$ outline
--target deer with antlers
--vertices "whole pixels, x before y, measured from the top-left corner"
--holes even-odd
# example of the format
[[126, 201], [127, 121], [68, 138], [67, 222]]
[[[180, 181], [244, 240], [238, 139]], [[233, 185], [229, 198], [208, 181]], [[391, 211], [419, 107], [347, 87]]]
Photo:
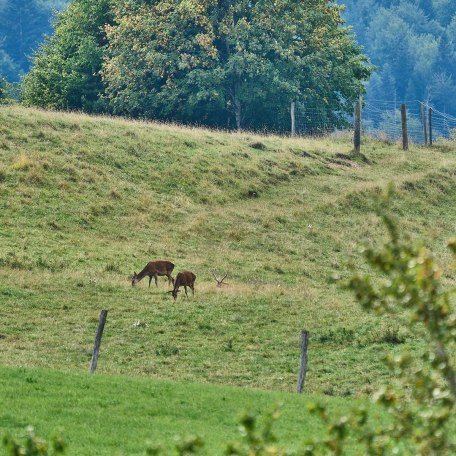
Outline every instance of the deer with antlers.
[[149, 262], [138, 275], [135, 271], [132, 277], [132, 286], [134, 286], [141, 280], [145, 277], [149, 275], [149, 288], [151, 284], [152, 278], [154, 278], [156, 286], [158, 287], [158, 276], [164, 276], [168, 277], [168, 281], [170, 285], [173, 284], [174, 286], [174, 279], [171, 275], [174, 268], [174, 264], [169, 261], [160, 260], [156, 261]]
[[178, 291], [180, 292], [179, 288], [183, 286], [185, 291], [186, 296], [188, 297], [187, 290], [189, 286], [192, 291], [194, 297], [194, 284], [196, 279], [196, 275], [189, 271], [184, 271], [178, 273], [174, 282], [174, 286], [173, 290], [172, 290], [167, 293], [172, 293], [174, 300], [176, 300]]
[[219, 288], [222, 288], [223, 285], [228, 285], [228, 283], [224, 282], [224, 281], [228, 275], [228, 273], [226, 273], [222, 279], [219, 279], [216, 275], [214, 271], [212, 271], [212, 274], [217, 284], [218, 289]]

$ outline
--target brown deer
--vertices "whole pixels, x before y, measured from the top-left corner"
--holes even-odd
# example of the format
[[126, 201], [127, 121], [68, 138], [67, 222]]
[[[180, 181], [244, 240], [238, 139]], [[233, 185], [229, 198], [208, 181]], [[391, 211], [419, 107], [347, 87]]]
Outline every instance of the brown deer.
[[227, 273], [222, 277], [224, 278], [219, 279], [216, 275], [214, 271], [212, 271], [212, 274], [217, 284], [217, 288], [222, 288], [224, 284], [225, 285], [227, 285], [229, 284], [223, 281], [228, 277], [228, 273]]
[[171, 293], [175, 301], [176, 300], [178, 291], [179, 292], [179, 288], [183, 286], [184, 287], [186, 296], [188, 297], [187, 290], [187, 285], [191, 290], [194, 297], [194, 284], [196, 279], [196, 275], [189, 271], [184, 271], [178, 273], [174, 282], [174, 289], [168, 292]]
[[158, 287], [158, 276], [164, 276], [168, 277], [168, 281], [170, 285], [173, 284], [174, 286], [174, 279], [171, 275], [174, 268], [174, 264], [168, 261], [158, 260], [160, 261], [155, 261], [149, 262], [138, 275], [135, 271], [132, 277], [132, 286], [133, 286], [145, 277], [149, 275], [149, 288], [151, 284], [152, 278], [154, 278], [156, 286]]

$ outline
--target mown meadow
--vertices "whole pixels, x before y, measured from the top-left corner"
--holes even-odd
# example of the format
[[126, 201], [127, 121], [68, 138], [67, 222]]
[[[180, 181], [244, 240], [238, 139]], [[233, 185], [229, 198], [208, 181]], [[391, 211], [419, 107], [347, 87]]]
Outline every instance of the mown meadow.
[[[310, 333], [309, 360], [306, 394], [364, 399], [390, 375], [382, 362], [383, 355], [405, 349], [419, 350], [421, 334], [411, 332], [397, 319], [374, 317], [363, 312], [350, 293], [331, 280], [334, 275], [349, 278], [351, 269], [366, 270], [358, 248], [384, 239], [384, 231], [373, 211], [376, 196], [392, 181], [398, 190], [391, 206], [405, 233], [425, 239], [439, 257], [449, 285], [456, 282], [445, 243], [456, 229], [456, 147], [450, 142], [431, 148], [413, 146], [405, 153], [397, 145], [368, 140], [363, 146], [363, 157], [352, 157], [350, 138], [295, 139], [246, 133], [238, 134], [82, 115], [47, 112], [13, 106], [0, 108], [0, 300], [3, 314], [0, 323], [0, 376], [9, 411], [0, 412], [0, 430], [17, 431], [36, 420], [45, 433], [69, 421], [63, 403], [54, 407], [62, 413], [62, 424], [56, 414], [48, 425], [40, 411], [40, 391], [51, 391], [56, 378], [61, 389], [81, 395], [89, 381], [85, 379], [100, 309], [109, 310], [95, 384], [114, 392], [112, 401], [128, 401], [138, 387], [146, 391], [138, 403], [146, 401], [148, 387], [160, 390], [160, 402], [175, 394], [229, 396], [233, 398], [225, 412], [231, 429], [217, 431], [223, 438], [236, 432], [234, 412], [252, 404], [281, 402], [300, 409], [303, 400], [294, 395], [299, 356], [299, 331], [306, 328]], [[191, 269], [197, 276], [195, 297], [171, 299], [166, 279], [160, 278], [159, 287], [148, 288], [146, 279], [133, 289], [128, 277], [152, 259], [168, 259], [176, 263], [176, 270]], [[24, 383], [23, 378], [39, 378], [35, 411], [24, 413], [35, 382]], [[228, 273], [227, 286], [218, 289], [211, 272]], [[219, 421], [216, 399], [208, 398], [213, 405], [201, 415]], [[83, 432], [75, 431], [74, 448], [84, 454]], [[302, 414], [291, 412], [285, 423], [305, 419], [304, 405]], [[166, 423], [165, 409], [181, 407], [175, 402], [156, 411]], [[145, 437], [144, 428], [154, 422], [138, 422], [140, 440]], [[198, 426], [184, 424], [183, 430], [198, 430]], [[299, 431], [287, 440], [300, 442]], [[348, 399], [332, 398], [338, 407]], [[108, 424], [115, 413], [101, 418]], [[124, 384], [123, 393], [113, 385]], [[244, 391], [231, 387], [249, 387]]]
[[[291, 449], [302, 448], [306, 440], [323, 432], [324, 426], [312, 417], [307, 410], [307, 405], [318, 398], [297, 396], [288, 393], [189, 383], [178, 383], [166, 381], [114, 376], [98, 376], [90, 377], [84, 373], [72, 373], [38, 369], [0, 368], [0, 386], [3, 398], [8, 407], [0, 412], [0, 429], [14, 432], [14, 436], [21, 436], [25, 428], [32, 422], [37, 435], [47, 437], [60, 433], [68, 447], [68, 455], [143, 455], [149, 446], [162, 448], [165, 454], [172, 454], [173, 448], [180, 441], [198, 436], [204, 440], [203, 455], [222, 454], [227, 443], [240, 439], [239, 422], [243, 412], [247, 411], [259, 417], [258, 424], [260, 431], [265, 422], [266, 417], [276, 406], [280, 406], [280, 417], [273, 428], [279, 444]], [[348, 409], [346, 402], [343, 398], [331, 398], [324, 401], [336, 413]]]

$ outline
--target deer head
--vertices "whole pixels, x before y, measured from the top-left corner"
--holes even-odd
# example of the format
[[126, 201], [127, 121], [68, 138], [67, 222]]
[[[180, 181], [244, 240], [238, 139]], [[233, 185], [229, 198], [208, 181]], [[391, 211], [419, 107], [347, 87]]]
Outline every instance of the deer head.
[[132, 277], [132, 286], [136, 286], [135, 285], [139, 280], [138, 281], [138, 276], [136, 272], [135, 271]]
[[212, 274], [217, 284], [217, 287], [220, 288], [224, 285], [228, 285], [228, 284], [224, 282], [228, 274], [228, 273], [225, 274], [222, 279], [219, 279], [216, 275], [214, 271], [212, 271]]
[[167, 292], [170, 293], [171, 293], [174, 299], [175, 301], [177, 297], [177, 293], [181, 291], [178, 289], [174, 289]]

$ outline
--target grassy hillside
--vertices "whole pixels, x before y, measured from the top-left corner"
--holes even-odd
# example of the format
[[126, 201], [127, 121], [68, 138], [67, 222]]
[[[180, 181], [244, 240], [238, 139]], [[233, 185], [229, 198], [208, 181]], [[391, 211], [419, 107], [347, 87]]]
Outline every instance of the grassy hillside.
[[[347, 139], [304, 140], [228, 133], [60, 113], [51, 113], [5, 106], [0, 111], [0, 295], [2, 311], [0, 326], [0, 365], [47, 368], [79, 372], [86, 372], [100, 308], [110, 309], [99, 364], [99, 373], [294, 391], [299, 352], [298, 334], [303, 327], [311, 332], [307, 389], [309, 393], [350, 396], [370, 392], [387, 375], [380, 358], [405, 346], [415, 350], [420, 345], [420, 335], [406, 332], [399, 319], [393, 321], [366, 316], [348, 293], [330, 282], [333, 272], [348, 277], [348, 261], [363, 269], [357, 247], [382, 235], [383, 231], [370, 211], [373, 206], [372, 197], [393, 180], [400, 191], [392, 206], [404, 229], [426, 238], [446, 265], [449, 261], [444, 242], [456, 231], [456, 147], [451, 144], [431, 149], [413, 147], [405, 154], [395, 145], [370, 142], [363, 148], [368, 161], [352, 161], [348, 156], [351, 146]], [[197, 274], [196, 296], [187, 300], [181, 296], [175, 303], [167, 293], [167, 282], [162, 278], [157, 288], [148, 289], [145, 280], [133, 289], [127, 277], [151, 259], [172, 259], [180, 270], [188, 268]], [[210, 274], [212, 270], [229, 273], [229, 286], [218, 290]], [[454, 283], [454, 273], [447, 271], [448, 282]]]

